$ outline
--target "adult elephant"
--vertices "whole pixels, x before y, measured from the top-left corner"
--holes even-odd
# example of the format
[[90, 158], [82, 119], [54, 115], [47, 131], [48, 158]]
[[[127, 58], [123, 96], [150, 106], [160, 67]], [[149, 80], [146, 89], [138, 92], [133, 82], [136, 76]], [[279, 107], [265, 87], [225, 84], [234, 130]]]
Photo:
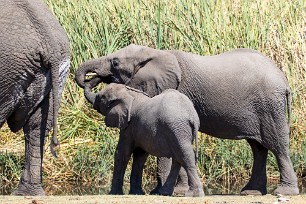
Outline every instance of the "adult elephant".
[[58, 143], [56, 136], [57, 128], [56, 122], [62, 90], [69, 70], [70, 60], [69, 42], [65, 32], [44, 3], [40, 0], [1, 0], [0, 3], [0, 98], [0, 128], [7, 121], [9, 128], [14, 132], [23, 128], [25, 139], [25, 161], [23, 170], [18, 187], [14, 192], [15, 195], [43, 195], [45, 194], [41, 184], [42, 180], [42, 163], [45, 137], [53, 126], [53, 134], [51, 142], [51, 149], [53, 154], [55, 154], [53, 147]]
[[[292, 194], [298, 194], [297, 179], [289, 156], [289, 126], [286, 117], [287, 111], [290, 117], [290, 88], [284, 75], [270, 59], [256, 51], [248, 49], [239, 49], [213, 56], [202, 56], [175, 50], [163, 51], [136, 45], [130, 45], [114, 53], [104, 57], [87, 61], [80, 66], [76, 73], [76, 81], [82, 88], [86, 79], [86, 74], [91, 72], [96, 74], [104, 82], [108, 83], [112, 82], [125, 84], [154, 96], [169, 88], [176, 89], [183, 93], [191, 99], [200, 118], [200, 131], [221, 139], [246, 139], [251, 147], [254, 159], [251, 178], [241, 192], [243, 194], [267, 194], [267, 188], [266, 163], [268, 150], [271, 150], [276, 157], [280, 173], [280, 184], [273, 193]], [[134, 185], [132, 192], [141, 192], [139, 185]], [[162, 183], [166, 174], [161, 174]], [[159, 166], [160, 172], [164, 171]]]

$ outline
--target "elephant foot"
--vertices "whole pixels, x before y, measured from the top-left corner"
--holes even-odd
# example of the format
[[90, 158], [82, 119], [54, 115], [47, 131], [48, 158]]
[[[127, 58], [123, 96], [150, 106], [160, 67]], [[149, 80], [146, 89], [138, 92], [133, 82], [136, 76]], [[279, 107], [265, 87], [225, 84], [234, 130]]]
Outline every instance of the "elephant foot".
[[156, 195], [171, 196], [173, 193], [174, 195], [173, 190], [175, 189], [170, 189], [166, 188], [163, 186], [156, 186], [150, 193], [150, 195]]
[[263, 194], [261, 191], [257, 190], [242, 190], [240, 194], [243, 195], [264, 195], [267, 193]]
[[192, 189], [194, 190], [189, 189], [186, 193], [185, 191], [185, 197], [204, 197], [205, 195], [204, 191], [202, 190], [204, 189]]
[[175, 186], [173, 194], [178, 195], [185, 195], [186, 193], [187, 191], [188, 193], [189, 188], [188, 184], [180, 184]]
[[123, 190], [122, 189], [120, 190], [114, 190], [112, 189], [109, 193], [109, 195], [123, 195]]
[[141, 189], [130, 189], [129, 194], [134, 195], [145, 195], [145, 192]]
[[19, 183], [18, 187], [12, 192], [12, 195], [19, 196], [45, 196], [45, 192], [42, 187], [41, 184], [37, 184], [23, 183]]
[[267, 190], [266, 186], [262, 187], [255, 187], [248, 184], [249, 185], [247, 185], [241, 190], [240, 194], [243, 195], [265, 195], [267, 194]]
[[170, 196], [173, 194], [173, 188], [171, 189], [166, 188], [162, 187], [158, 190], [158, 191], [157, 195]]
[[297, 186], [288, 186], [280, 184], [273, 192], [274, 195], [280, 194], [287, 195], [297, 195], [299, 194], [299, 190]]
[[150, 195], [159, 195], [159, 191], [161, 187], [158, 185], [150, 192]]

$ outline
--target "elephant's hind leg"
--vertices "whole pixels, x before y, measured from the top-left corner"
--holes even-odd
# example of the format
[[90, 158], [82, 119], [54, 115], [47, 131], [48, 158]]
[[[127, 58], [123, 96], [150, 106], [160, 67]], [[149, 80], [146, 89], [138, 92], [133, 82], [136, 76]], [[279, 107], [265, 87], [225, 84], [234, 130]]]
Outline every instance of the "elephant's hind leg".
[[[289, 146], [289, 136], [285, 137], [287, 138], [282, 138], [281, 142], [276, 145], [275, 144], [273, 149], [271, 149], [271, 150], [275, 156], [277, 161], [279, 170], [280, 172], [280, 183], [276, 189], [274, 190], [273, 194], [282, 194], [295, 195], [299, 194], [299, 190], [297, 184], [297, 178], [295, 173], [293, 167], [290, 157]], [[281, 129], [278, 129], [279, 134], [284, 135], [285, 135], [283, 130], [282, 132]]]
[[258, 142], [254, 140], [247, 140], [251, 147], [253, 154], [253, 165], [251, 177], [247, 185], [241, 190], [241, 194], [244, 195], [263, 195], [267, 194], [267, 187], [266, 189], [267, 182], [266, 169], [266, 165], [268, 149], [267, 149]]
[[25, 159], [24, 168], [20, 180], [19, 184], [17, 188], [13, 193], [15, 195], [30, 195], [35, 196], [40, 195], [46, 195], [42, 187], [42, 165], [44, 146], [45, 137], [48, 133], [52, 126], [52, 105], [52, 101], [47, 96], [35, 111], [30, 117], [26, 124], [23, 128], [25, 136]]
[[201, 197], [205, 195], [203, 189], [203, 185], [199, 177], [197, 170], [194, 152], [193, 153], [192, 146], [189, 146], [191, 147], [182, 151], [187, 154], [181, 157], [182, 159], [182, 165], [186, 171], [188, 179], [188, 183], [189, 187], [188, 191], [185, 192], [185, 196], [188, 197]]
[[299, 190], [297, 184], [297, 178], [293, 169], [289, 153], [289, 151], [283, 151], [281, 152], [273, 152], [276, 157], [278, 165], [280, 172], [280, 183], [276, 189], [274, 190], [273, 194], [277, 195], [278, 194], [296, 195], [299, 194]]
[[197, 171], [195, 155], [192, 145], [193, 131], [186, 125], [184, 130], [180, 129], [181, 130], [174, 129], [176, 134], [174, 134], [176, 139], [177, 140], [172, 140], [172, 146], [171, 146], [173, 153], [174, 157], [172, 158], [172, 162], [176, 161], [180, 163], [182, 167], [186, 170], [188, 181], [189, 188], [187, 192], [185, 192], [185, 196], [192, 197], [201, 197], [205, 195], [203, 189], [203, 185], [200, 179]]
[[295, 173], [293, 167], [290, 157], [289, 142], [289, 127], [285, 112], [286, 108], [286, 104], [282, 98], [283, 97], [277, 97], [278, 100], [272, 101], [269, 107], [270, 111], [268, 116], [266, 116], [269, 122], [269, 123], [262, 127], [266, 138], [268, 138], [265, 142], [269, 145], [268, 149], [272, 151], [275, 156], [277, 161], [280, 174], [280, 183], [273, 193], [276, 194], [283, 194], [294, 195], [299, 194], [299, 191], [297, 183], [297, 178]]

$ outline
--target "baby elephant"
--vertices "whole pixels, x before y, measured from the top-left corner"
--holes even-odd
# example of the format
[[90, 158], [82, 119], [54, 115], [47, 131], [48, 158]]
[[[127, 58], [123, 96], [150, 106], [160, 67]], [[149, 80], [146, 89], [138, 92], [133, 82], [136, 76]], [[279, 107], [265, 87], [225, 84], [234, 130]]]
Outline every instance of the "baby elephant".
[[106, 126], [120, 128], [120, 138], [116, 150], [112, 185], [110, 194], [123, 194], [122, 187], [125, 170], [132, 153], [133, 153], [133, 159], [132, 170], [130, 180], [130, 194], [145, 194], [142, 190], [137, 192], [135, 189], [142, 189], [141, 186], [135, 186], [136, 183], [142, 183], [136, 179], [140, 177], [135, 172], [142, 172], [148, 153], [158, 157], [172, 157], [172, 165], [170, 173], [165, 183], [158, 193], [162, 195], [172, 195], [177, 177], [181, 166], [186, 170], [190, 187], [184, 196], [204, 196], [202, 184], [197, 173], [195, 153], [194, 154], [192, 143], [195, 138], [196, 142], [196, 153], [197, 151], [197, 134], [199, 126], [199, 119], [191, 101], [187, 97], [176, 90], [171, 89], [167, 90], [152, 98], [143, 92], [126, 86], [121, 84], [111, 84], [98, 93], [91, 92], [91, 88], [95, 86], [93, 80], [87, 84], [84, 90], [86, 99], [93, 104], [93, 108], [105, 116], [105, 122]]

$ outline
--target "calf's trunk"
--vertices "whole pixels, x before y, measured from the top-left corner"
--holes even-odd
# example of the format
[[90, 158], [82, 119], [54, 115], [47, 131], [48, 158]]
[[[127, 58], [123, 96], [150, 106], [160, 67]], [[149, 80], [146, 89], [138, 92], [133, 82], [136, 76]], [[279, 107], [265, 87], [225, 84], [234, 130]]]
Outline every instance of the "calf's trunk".
[[97, 94], [91, 91], [91, 89], [101, 82], [101, 78], [96, 77], [96, 78], [91, 79], [91, 81], [89, 82], [84, 84], [84, 94], [86, 99], [92, 104], [94, 104], [95, 99]]

